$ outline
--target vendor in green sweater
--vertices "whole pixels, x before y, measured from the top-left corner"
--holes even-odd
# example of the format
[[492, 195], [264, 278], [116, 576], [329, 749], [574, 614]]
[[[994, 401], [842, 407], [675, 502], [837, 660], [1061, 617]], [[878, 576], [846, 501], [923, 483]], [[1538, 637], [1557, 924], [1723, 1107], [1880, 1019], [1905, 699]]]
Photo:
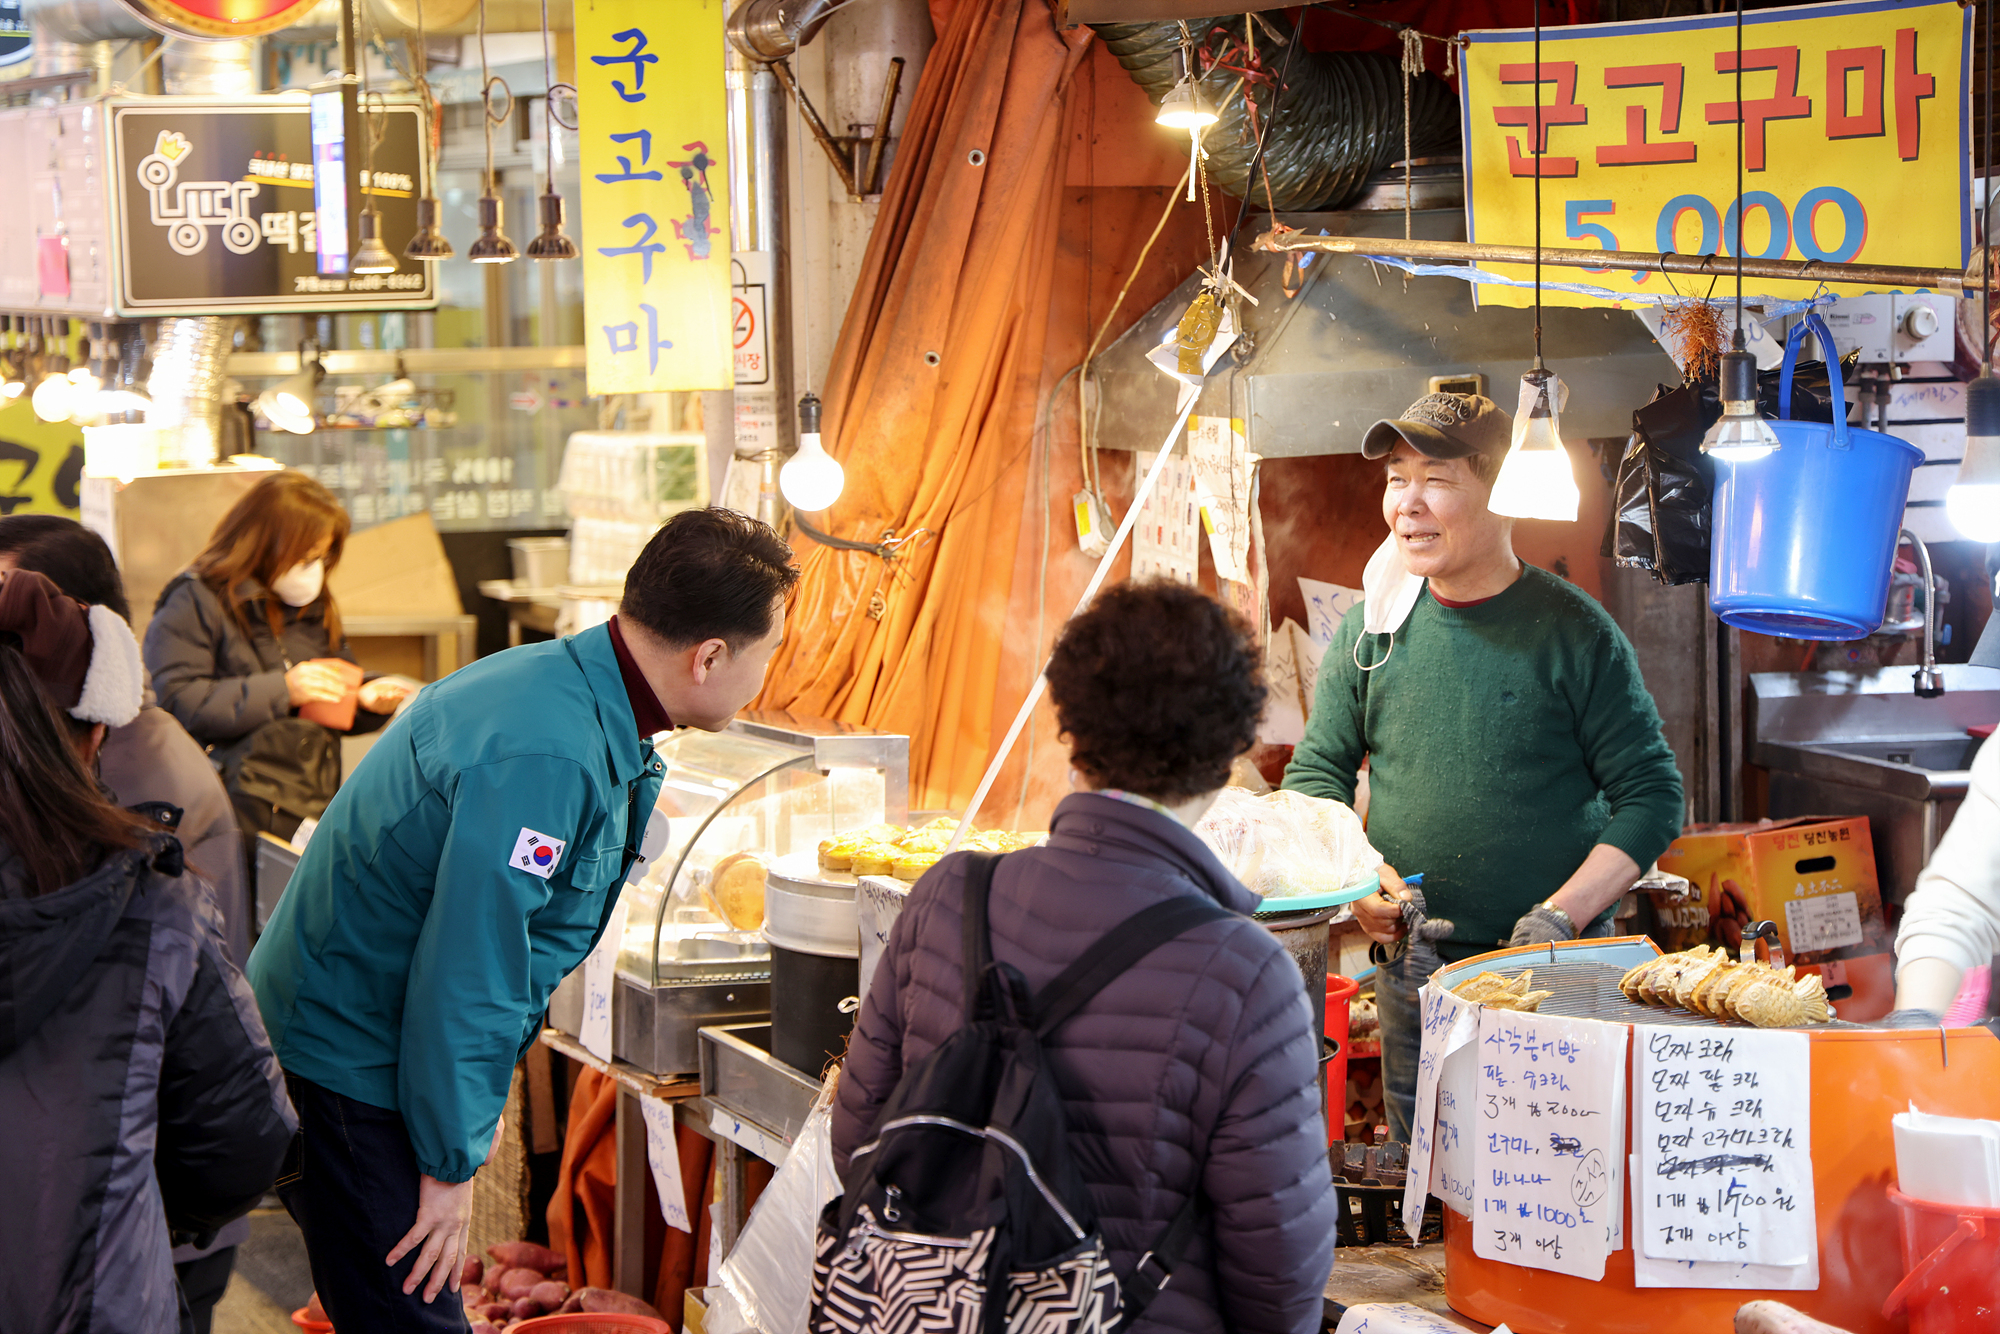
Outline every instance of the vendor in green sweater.
[[[1487, 509], [1491, 486], [1511, 439], [1508, 415], [1486, 397], [1430, 393], [1398, 419], [1371, 426], [1362, 452], [1386, 463], [1383, 508], [1394, 550], [1377, 558], [1390, 577], [1367, 591], [1379, 603], [1423, 580], [1402, 622], [1368, 634], [1366, 602], [1349, 611], [1322, 661], [1311, 720], [1284, 778], [1285, 788], [1352, 804], [1363, 759], [1370, 770], [1369, 839], [1384, 854], [1383, 893], [1353, 905], [1365, 932], [1392, 950], [1375, 975], [1391, 1138], [1409, 1140], [1420, 1043], [1417, 991], [1439, 964], [1501, 947], [1609, 934], [1612, 906], [1678, 834], [1683, 820], [1683, 786], [1629, 641], [1599, 604], [1564, 580], [1522, 563], [1512, 548], [1512, 522]], [[1397, 868], [1424, 873], [1421, 892], [1404, 885]]]

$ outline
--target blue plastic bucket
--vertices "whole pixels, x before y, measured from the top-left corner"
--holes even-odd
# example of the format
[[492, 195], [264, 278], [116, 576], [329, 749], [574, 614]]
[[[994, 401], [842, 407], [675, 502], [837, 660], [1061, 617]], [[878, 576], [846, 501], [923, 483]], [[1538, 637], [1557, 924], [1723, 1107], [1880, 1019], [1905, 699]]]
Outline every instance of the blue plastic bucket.
[[[1851, 427], [1843, 418], [1831, 424], [1779, 420], [1772, 422], [1780, 447], [1763, 459], [1738, 464], [1718, 459], [1712, 517], [1710, 595], [1712, 608], [1722, 621], [1743, 630], [1797, 639], [1847, 641], [1871, 635], [1882, 624], [1912, 473], [1923, 458], [1922, 451], [1895, 436]], [[1781, 410], [1789, 411], [1793, 372], [1806, 329], [1811, 326], [1827, 358], [1831, 402], [1844, 403], [1837, 354], [1822, 319], [1810, 313], [1789, 336], [1779, 394]]]

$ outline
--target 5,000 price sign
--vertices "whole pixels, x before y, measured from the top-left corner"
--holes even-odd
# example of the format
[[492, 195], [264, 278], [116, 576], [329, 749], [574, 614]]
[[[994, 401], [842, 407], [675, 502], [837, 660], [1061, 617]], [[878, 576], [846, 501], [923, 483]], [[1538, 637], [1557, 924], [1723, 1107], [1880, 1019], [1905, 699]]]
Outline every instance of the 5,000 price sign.
[[[1538, 119], [1531, 31], [1470, 32], [1462, 94], [1470, 240], [1526, 245], [1534, 240], [1534, 177], [1542, 173], [1542, 238], [1545, 245], [1786, 259], [1950, 267], [1964, 265], [1972, 241], [1967, 149], [1970, 12], [1953, 3], [1917, 4], [1858, 0], [1746, 14], [1742, 66], [1743, 194], [1736, 200], [1736, 39], [1733, 14], [1543, 30]], [[1671, 293], [1664, 274], [1587, 271], [1584, 280], [1619, 296]], [[1748, 292], [1779, 298], [1807, 298], [1817, 284], [1757, 280]], [[1528, 305], [1529, 291], [1485, 283], [1480, 299], [1503, 305]], [[1550, 292], [1549, 304], [1604, 305], [1602, 297]], [[1489, 265], [1494, 272], [1525, 280], [1526, 267]]]

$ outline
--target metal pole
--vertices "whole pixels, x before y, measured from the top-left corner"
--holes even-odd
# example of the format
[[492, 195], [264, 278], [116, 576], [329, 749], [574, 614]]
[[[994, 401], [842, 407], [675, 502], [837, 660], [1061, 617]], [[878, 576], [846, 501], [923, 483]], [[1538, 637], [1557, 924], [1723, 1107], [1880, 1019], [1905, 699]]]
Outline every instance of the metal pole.
[[[1254, 248], [1270, 252], [1304, 251], [1462, 263], [1486, 262], [1532, 265], [1538, 252], [1531, 246], [1378, 237], [1312, 236], [1299, 232], [1274, 230], [1259, 237]], [[1747, 277], [1840, 285], [1892, 286], [1924, 289], [1956, 295], [1979, 289], [1980, 281], [1978, 266], [1966, 270], [1842, 263], [1812, 260], [1767, 260], [1746, 256], [1741, 267]], [[1722, 256], [1544, 247], [1539, 252], [1541, 264], [1567, 267], [1706, 276], [1718, 276], [1733, 271], [1735, 261]]]
[[792, 373], [786, 159], [785, 106], [779, 82], [769, 65], [752, 62], [732, 46], [727, 48], [726, 76], [729, 147], [731, 248], [751, 282], [766, 281], [766, 316], [769, 326], [770, 363], [765, 384], [738, 387], [734, 391], [734, 456], [760, 465], [760, 485], [755, 517], [775, 527], [783, 515], [776, 474], [792, 437]]

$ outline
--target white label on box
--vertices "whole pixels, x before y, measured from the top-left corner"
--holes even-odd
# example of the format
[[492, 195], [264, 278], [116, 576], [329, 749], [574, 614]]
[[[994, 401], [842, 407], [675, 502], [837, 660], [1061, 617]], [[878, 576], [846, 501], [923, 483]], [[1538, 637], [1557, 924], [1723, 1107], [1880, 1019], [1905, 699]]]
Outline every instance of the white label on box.
[[1857, 895], [1852, 891], [1788, 900], [1785, 905], [1788, 942], [1793, 953], [1815, 952], [1860, 944], [1864, 939], [1858, 909]]
[[583, 1013], [578, 1036], [580, 1044], [596, 1058], [609, 1062], [613, 1056], [613, 992], [616, 982], [616, 963], [626, 923], [627, 905], [622, 895], [602, 936], [586, 958], [583, 965], [584, 997]]

